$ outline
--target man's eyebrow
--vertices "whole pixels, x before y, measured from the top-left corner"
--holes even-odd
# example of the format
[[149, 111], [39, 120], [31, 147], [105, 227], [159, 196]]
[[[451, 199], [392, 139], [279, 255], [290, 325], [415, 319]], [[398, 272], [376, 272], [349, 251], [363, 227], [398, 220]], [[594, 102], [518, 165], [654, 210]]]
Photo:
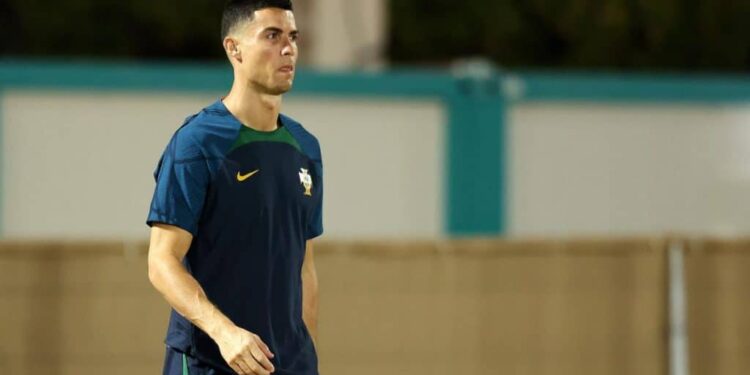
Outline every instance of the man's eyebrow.
[[[271, 26], [273, 27], [268, 27], [264, 29], [263, 29], [262, 33], [272, 32], [283, 33], [283, 30], [277, 27], [275, 27]], [[294, 35], [299, 34], [299, 31], [296, 29], [292, 29], [289, 33], [289, 34]]]

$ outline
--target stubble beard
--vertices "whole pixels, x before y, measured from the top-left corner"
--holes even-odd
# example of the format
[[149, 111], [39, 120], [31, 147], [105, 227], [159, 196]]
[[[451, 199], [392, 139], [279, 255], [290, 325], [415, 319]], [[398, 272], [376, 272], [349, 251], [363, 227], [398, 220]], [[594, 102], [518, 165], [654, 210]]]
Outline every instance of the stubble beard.
[[253, 85], [257, 91], [263, 94], [277, 96], [282, 95], [290, 91], [293, 86], [293, 81], [287, 82], [278, 83], [270, 82], [266, 84], [255, 82]]

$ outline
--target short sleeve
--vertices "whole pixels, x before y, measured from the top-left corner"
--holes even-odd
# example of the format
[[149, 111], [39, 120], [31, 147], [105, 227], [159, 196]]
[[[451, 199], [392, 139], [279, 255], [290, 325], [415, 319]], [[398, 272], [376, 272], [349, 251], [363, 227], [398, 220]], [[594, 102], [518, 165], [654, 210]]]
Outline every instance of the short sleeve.
[[321, 159], [313, 161], [312, 176], [314, 185], [313, 189], [317, 189], [314, 195], [315, 200], [306, 230], [306, 239], [308, 240], [320, 236], [323, 232], [322, 209], [323, 197], [323, 168]]
[[199, 221], [202, 211], [208, 187], [209, 177], [208, 166], [199, 146], [186, 135], [178, 131], [173, 137], [163, 153], [154, 173], [156, 184], [147, 220], [147, 225], [152, 226], [156, 223], [161, 223], [177, 226], [196, 236]]

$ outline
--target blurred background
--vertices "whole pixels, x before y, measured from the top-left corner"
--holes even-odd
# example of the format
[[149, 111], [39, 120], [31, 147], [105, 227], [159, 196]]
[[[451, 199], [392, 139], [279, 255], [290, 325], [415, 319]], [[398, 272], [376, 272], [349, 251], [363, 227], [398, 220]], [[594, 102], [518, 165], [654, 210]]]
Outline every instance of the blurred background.
[[[322, 374], [750, 374], [750, 236], [750, 2], [743, 0], [511, 0], [506, 2], [425, 0], [296, 0], [301, 56], [294, 89], [284, 100], [284, 112], [302, 122], [321, 142], [325, 167], [324, 233], [315, 250], [321, 287], [318, 349]], [[0, 3], [0, 359], [0, 374], [160, 374], [169, 307], [148, 282], [146, 271], [148, 229], [144, 223], [154, 186], [152, 174], [163, 148], [184, 118], [225, 95], [232, 75], [219, 41], [222, 0], [145, 1], [64, 0], [56, 2], [5, 0]]]

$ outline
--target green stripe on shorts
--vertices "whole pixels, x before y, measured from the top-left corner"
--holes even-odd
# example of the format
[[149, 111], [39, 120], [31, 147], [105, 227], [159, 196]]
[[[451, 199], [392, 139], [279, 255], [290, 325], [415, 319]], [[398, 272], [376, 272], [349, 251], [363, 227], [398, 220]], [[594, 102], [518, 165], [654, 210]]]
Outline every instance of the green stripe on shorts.
[[182, 370], [183, 370], [182, 374], [185, 375], [189, 375], [187, 361], [186, 356], [183, 352], [182, 357]]

